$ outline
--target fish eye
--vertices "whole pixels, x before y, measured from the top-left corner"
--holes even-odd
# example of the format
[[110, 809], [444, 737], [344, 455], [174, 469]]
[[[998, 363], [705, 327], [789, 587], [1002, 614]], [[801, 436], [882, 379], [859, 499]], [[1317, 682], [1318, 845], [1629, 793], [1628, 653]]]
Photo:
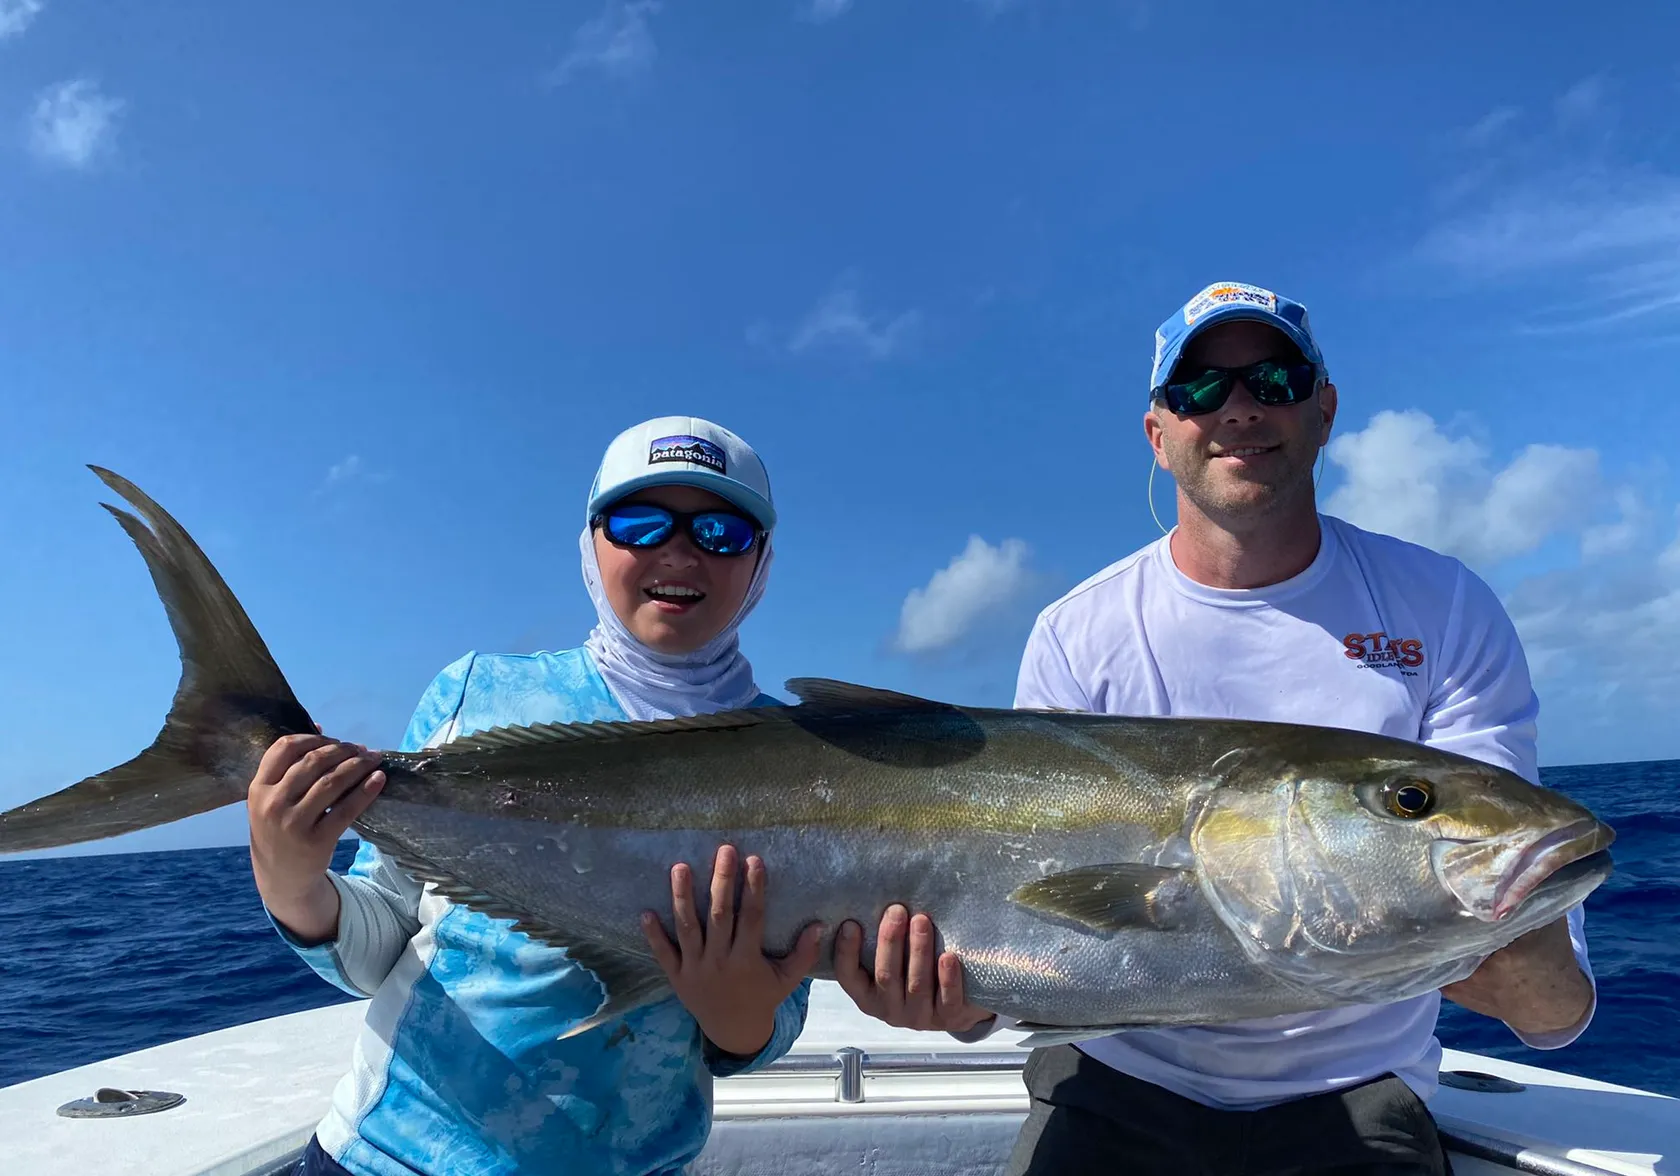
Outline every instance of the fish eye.
[[1417, 819], [1426, 814], [1432, 806], [1433, 800], [1432, 788], [1425, 780], [1404, 780], [1390, 783], [1383, 788], [1383, 799], [1385, 807], [1392, 815], [1405, 819]]

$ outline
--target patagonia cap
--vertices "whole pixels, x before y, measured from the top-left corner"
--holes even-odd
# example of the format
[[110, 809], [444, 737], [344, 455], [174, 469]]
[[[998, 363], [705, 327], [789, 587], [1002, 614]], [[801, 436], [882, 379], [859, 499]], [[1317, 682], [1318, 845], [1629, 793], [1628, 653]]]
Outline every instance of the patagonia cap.
[[712, 422], [691, 415], [654, 418], [620, 433], [608, 446], [589, 493], [585, 518], [592, 518], [602, 507], [648, 486], [678, 484], [702, 488], [728, 500], [759, 523], [767, 531], [774, 528], [776, 518], [767, 471], [754, 449], [736, 434]]
[[1262, 287], [1236, 282], [1218, 282], [1205, 287], [1157, 329], [1150, 385], [1151, 395], [1166, 382], [1188, 343], [1205, 329], [1219, 323], [1242, 319], [1262, 322], [1279, 330], [1297, 346], [1309, 363], [1326, 370], [1322, 353], [1309, 327], [1306, 308], [1301, 304]]

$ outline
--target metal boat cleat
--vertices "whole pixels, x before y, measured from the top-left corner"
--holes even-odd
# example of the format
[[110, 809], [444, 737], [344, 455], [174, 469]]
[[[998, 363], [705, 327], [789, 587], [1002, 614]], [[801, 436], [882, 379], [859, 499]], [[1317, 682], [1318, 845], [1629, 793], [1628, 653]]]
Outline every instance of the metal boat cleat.
[[68, 1118], [105, 1118], [128, 1117], [153, 1113], [172, 1108], [186, 1101], [184, 1095], [172, 1092], [137, 1090], [131, 1091], [112, 1088], [100, 1088], [93, 1097], [75, 1100], [57, 1107], [57, 1115]]

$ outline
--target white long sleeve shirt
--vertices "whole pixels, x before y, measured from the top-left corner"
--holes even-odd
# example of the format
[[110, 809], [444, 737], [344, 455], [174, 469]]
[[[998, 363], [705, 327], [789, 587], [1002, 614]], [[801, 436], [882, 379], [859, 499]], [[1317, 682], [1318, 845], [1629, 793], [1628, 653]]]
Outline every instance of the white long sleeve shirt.
[[[1192, 581], [1175, 566], [1165, 537], [1086, 580], [1040, 613], [1022, 658], [1015, 705], [1120, 714], [1241, 718], [1334, 726], [1402, 737], [1500, 765], [1537, 784], [1536, 698], [1516, 631], [1494, 593], [1457, 560], [1320, 515], [1323, 539], [1313, 564], [1286, 582], [1254, 590], [1219, 590]], [[1079, 1049], [1111, 1067], [1213, 1107], [1253, 1109], [1395, 1072], [1425, 1099], [1436, 1091], [1440, 1048], [1435, 1032], [1441, 997], [1432, 993], [1405, 1001], [1208, 1027], [1132, 1030], [1081, 1043]], [[1535, 1048], [1558, 1048], [1575, 1039], [1592, 1019], [1597, 995], [1580, 1023], [1558, 1034], [1517, 1036]], [[1591, 979], [1580, 907], [1568, 916], [1577, 961]]]

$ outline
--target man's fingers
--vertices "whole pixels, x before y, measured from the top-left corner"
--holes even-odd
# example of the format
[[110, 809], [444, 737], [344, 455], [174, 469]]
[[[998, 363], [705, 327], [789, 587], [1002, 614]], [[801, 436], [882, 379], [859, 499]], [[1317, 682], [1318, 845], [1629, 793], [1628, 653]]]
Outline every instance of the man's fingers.
[[943, 952], [938, 959], [938, 986], [937, 1009], [941, 1021], [959, 1012], [966, 1003], [963, 973], [960, 957], [953, 952]]
[[903, 1005], [904, 988], [902, 972], [909, 915], [903, 905], [893, 904], [884, 914], [880, 925], [875, 956], [874, 980], [881, 997], [885, 1013], [894, 1018]]
[[917, 914], [911, 920], [909, 926], [909, 946], [905, 986], [907, 1007], [918, 1024], [921, 1017], [931, 1012], [936, 984], [934, 950], [934, 934], [932, 922], [925, 914]]
[[902, 968], [907, 927], [907, 912], [902, 905], [895, 904], [887, 908], [878, 930], [874, 980], [878, 987], [888, 987], [898, 983]]

